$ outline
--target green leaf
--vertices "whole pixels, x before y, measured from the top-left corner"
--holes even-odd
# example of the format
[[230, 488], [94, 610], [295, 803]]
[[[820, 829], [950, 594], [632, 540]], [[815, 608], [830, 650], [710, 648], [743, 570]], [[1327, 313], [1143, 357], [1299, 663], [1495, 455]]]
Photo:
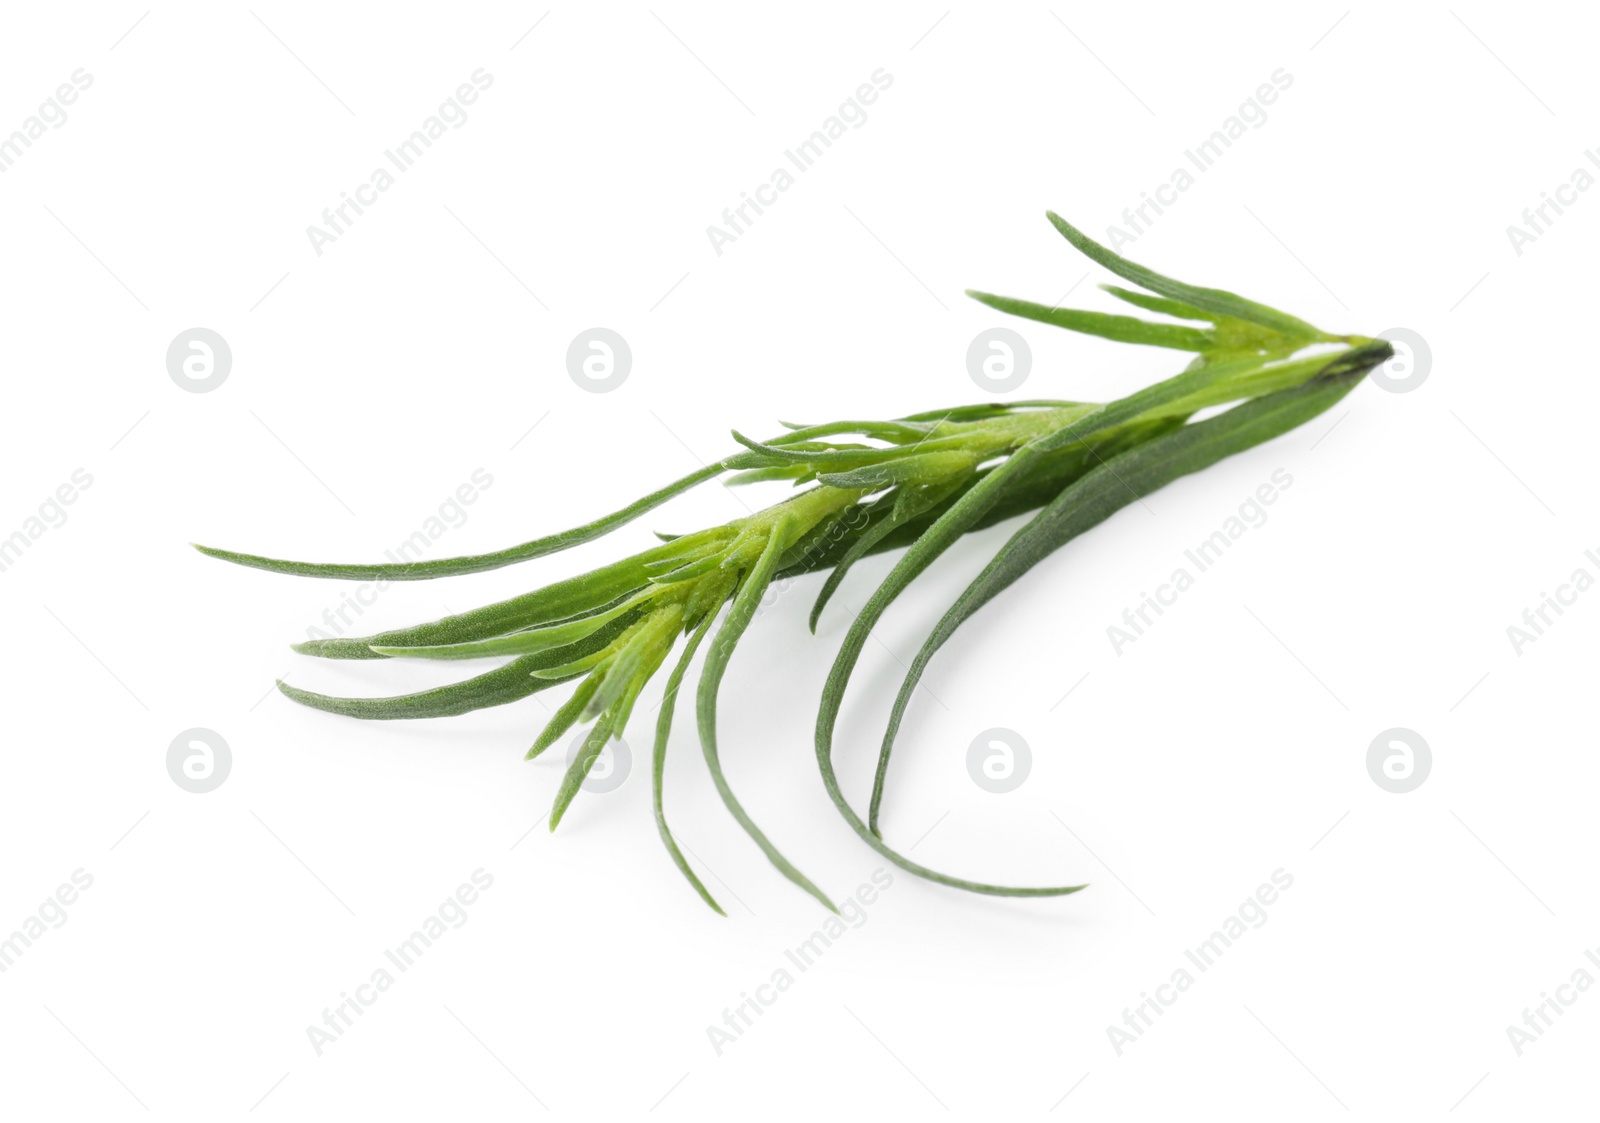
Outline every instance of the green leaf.
[[1296, 385], [1313, 376], [1329, 362], [1327, 354], [1286, 361], [1267, 356], [1251, 355], [1192, 366], [1182, 373], [1117, 400], [1030, 443], [1021, 452], [1043, 452], [1059, 448], [1071, 442], [1080, 441], [1136, 419], [1188, 413]]
[[725, 486], [731, 487], [777, 481], [803, 481], [812, 474], [813, 468], [802, 464], [792, 464], [742, 471], [736, 473], [725, 482]]
[[[816, 751], [826, 786], [838, 809], [861, 837], [886, 857], [919, 876], [934, 874], [888, 849], [849, 806], [833, 778], [831, 746], [838, 713], [848, 681], [867, 638], [884, 611], [906, 586], [987, 512], [1012, 485], [1026, 476], [1042, 457], [1075, 441], [1088, 447], [1086, 439], [1140, 419], [1149, 409], [1187, 401], [1205, 392], [1233, 386], [1240, 376], [1255, 376], [1268, 364], [1257, 358], [1196, 368], [1108, 405], [1026, 445], [964, 492], [911, 546], [862, 609], [846, 635], [825, 686], [817, 722]], [[1008, 895], [1057, 895], [1080, 887], [1023, 890], [977, 883], [935, 874], [930, 879], [974, 891]], [[1302, 378], [1314, 371], [1315, 366], [1284, 364]]]
[[606, 624], [627, 614], [637, 612], [645, 605], [646, 597], [640, 596], [625, 601], [613, 608], [558, 624], [516, 632], [483, 640], [451, 644], [415, 646], [372, 645], [372, 650], [380, 655], [391, 657], [454, 660], [533, 654], [571, 645], [593, 634]]
[[602, 668], [585, 676], [569, 699], [556, 711], [525, 755], [525, 760], [532, 760], [539, 756], [576, 723], [587, 707], [589, 702], [605, 678], [605, 672]]
[[549, 828], [553, 833], [603, 749], [612, 732], [609, 715], [602, 715], [591, 729], [579, 753], [568, 767], [554, 801], [549, 818]]
[[1184, 326], [1147, 321], [1132, 317], [1057, 307], [967, 289], [968, 296], [1002, 312], [1082, 333], [1102, 337], [1115, 341], [1199, 352], [1207, 350], [1215, 344], [1209, 331]]
[[816, 726], [816, 755], [827, 791], [836, 808], [862, 840], [891, 862], [913, 874], [944, 885], [983, 894], [1005, 896], [1056, 896], [1078, 891], [1085, 886], [1023, 888], [1003, 886], [953, 877], [914, 862], [890, 847], [870, 831], [841, 793], [832, 761], [832, 739], [847, 683], [871, 629], [897, 595], [996, 502], [1008, 485], [1021, 475], [1025, 466], [1039, 457], [1030, 444], [990, 472], [959, 498], [908, 550], [857, 616], [841, 645], [825, 686]]
[[[887, 448], [857, 447], [831, 444], [825, 445], [808, 442], [802, 445], [789, 446], [758, 442], [734, 430], [731, 435], [739, 443], [759, 455], [748, 460], [748, 467], [766, 467], [769, 463], [777, 465], [832, 464], [844, 462], [852, 465], [876, 462], [906, 455], [904, 450], [897, 446]], [[742, 468], [747, 466], [747, 454], [728, 458], [729, 466]]]
[[964, 451], [937, 451], [933, 452], [907, 453], [896, 459], [844, 472], [820, 474], [817, 481], [827, 486], [844, 489], [878, 489], [898, 484], [966, 477], [976, 466], [974, 455]]
[[462, 682], [407, 695], [376, 698], [354, 698], [330, 696], [301, 689], [280, 680], [276, 686], [286, 697], [307, 707], [345, 716], [373, 720], [415, 719], [452, 716], [516, 701], [567, 679], [538, 679], [530, 676], [531, 666], [539, 657], [529, 656]]
[[1353, 359], [1349, 354], [1336, 357], [1321, 375], [1293, 388], [1251, 400], [1211, 418], [1185, 426], [1130, 449], [1096, 467], [1070, 486], [1012, 537], [939, 622], [909, 668], [896, 698], [880, 750], [869, 813], [868, 827], [877, 835], [879, 810], [892, 749], [904, 714], [930, 659], [962, 622], [1055, 550], [1129, 504], [1175, 480], [1294, 429], [1342, 399], [1372, 367], [1387, 359], [1387, 343]]
[[783, 447], [792, 443], [813, 441], [817, 438], [842, 434], [851, 434], [879, 439], [898, 444], [915, 443], [925, 438], [933, 428], [929, 425], [915, 423], [908, 420], [892, 421], [841, 421], [818, 425], [799, 427], [768, 444], [777, 447]]
[[809, 893], [832, 912], [838, 911], [829, 898], [777, 850], [744, 809], [732, 791], [720, 763], [716, 727], [716, 703], [721, 681], [734, 648], [751, 621], [777, 566], [788, 530], [788, 520], [784, 516], [770, 532], [767, 546], [744, 580], [710, 648], [702, 670], [697, 693], [697, 717], [702, 750], [715, 786], [729, 812], [780, 872], [792, 882]]
[[414, 647], [466, 643], [555, 623], [611, 607], [618, 598], [639, 591], [648, 581], [647, 563], [681, 548], [676, 541], [602, 568], [517, 597], [428, 623], [363, 637], [347, 637], [309, 640], [292, 646], [296, 652], [329, 658], [368, 659], [387, 657], [370, 650], [374, 647]]
[[893, 532], [935, 507], [964, 486], [970, 477], [960, 477], [944, 483], [908, 489], [900, 488], [884, 496], [879, 502], [890, 508], [887, 514], [857, 535], [847, 551], [834, 567], [816, 598], [809, 619], [810, 630], [814, 633], [821, 613], [853, 565]]
[[668, 825], [664, 811], [664, 774], [667, 750], [677, 695], [688, 668], [699, 646], [715, 620], [714, 614], [708, 612], [692, 633], [666, 684], [657, 722], [652, 761], [652, 795], [654, 814], [660, 836], [674, 863], [704, 901], [720, 915], [727, 915], [695, 873], [681, 851]]
[[1054, 213], [1046, 211], [1048, 219], [1073, 246], [1106, 269], [1152, 292], [1184, 302], [1196, 308], [1267, 327], [1288, 336], [1312, 340], [1328, 340], [1332, 338], [1305, 321], [1226, 291], [1189, 285], [1164, 276], [1128, 260], [1096, 242]]
[[615, 732], [620, 737], [624, 731], [628, 705], [647, 679], [652, 676], [670, 650], [683, 619], [682, 605], [674, 604], [661, 608], [642, 619], [609, 665], [607, 680], [590, 704], [590, 710], [612, 712]]
[[722, 464], [715, 462], [611, 514], [576, 528], [492, 553], [414, 562], [369, 564], [303, 563], [235, 552], [193, 544], [203, 554], [244, 566], [293, 575], [354, 580], [386, 579], [393, 581], [409, 581], [482, 572], [555, 553], [603, 536], [724, 471]]
[[[979, 530], [1036, 509], [1048, 503], [1065, 486], [1104, 457], [1178, 425], [1187, 419], [1181, 416], [1137, 420], [1096, 435], [1091, 442], [1075, 442], [1044, 454], [1025, 467], [1019, 476], [1003, 490], [1000, 497], [968, 529]], [[819, 548], [801, 557], [791, 549], [776, 579], [787, 579], [832, 568], [849, 553], [858, 537], [870, 533], [893, 508], [894, 493], [888, 493], [880, 499], [853, 509], [866, 515], [846, 532], [819, 544]], [[942, 499], [922, 514], [897, 527], [867, 549], [863, 557], [911, 545], [961, 496], [994, 468], [986, 467], [960, 485], [952, 496]]]
[[931, 421], [938, 422], [981, 422], [1012, 414], [1035, 409], [1053, 409], [1082, 406], [1087, 403], [1058, 400], [1018, 400], [1005, 402], [992, 402], [961, 406], [909, 415], [901, 420], [915, 422]]
[[1182, 319], [1214, 322], [1220, 317], [1214, 313], [1209, 313], [1183, 302], [1126, 289], [1112, 284], [1099, 284], [1099, 288], [1124, 301], [1144, 309]]
[[1001, 417], [1013, 412], [1013, 404], [1005, 402], [989, 402], [925, 412], [909, 415], [901, 420], [909, 422], [981, 422]]
[[657, 585], [667, 585], [695, 579], [721, 568], [731, 551], [732, 542], [727, 549], [687, 562], [672, 569], [651, 574], [650, 581]]

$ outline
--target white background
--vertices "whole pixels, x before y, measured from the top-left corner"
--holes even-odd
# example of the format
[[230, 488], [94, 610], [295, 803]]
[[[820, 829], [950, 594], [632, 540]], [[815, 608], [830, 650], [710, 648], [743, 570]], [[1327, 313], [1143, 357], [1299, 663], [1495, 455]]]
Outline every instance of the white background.
[[[1591, 192], [1518, 256], [1505, 231], [1600, 146], [1592, 114], [1593, 24], [1577, 4], [1529, 15], [1470, 0], [1464, 5], [856, 5], [345, 7], [303, 4], [13, 6], [4, 17], [0, 131], [15, 129], [79, 67], [94, 83], [0, 179], [7, 400], [0, 533], [11, 534], [80, 467], [94, 482], [1, 578], [9, 723], [0, 811], [0, 935], [23, 923], [78, 868], [94, 883], [0, 978], [0, 1097], [10, 1118], [421, 1118], [441, 1115], [706, 1118], [1030, 1115], [1163, 1119], [1197, 1107], [1245, 1119], [1570, 1117], [1589, 1102], [1600, 998], [1587, 992], [1519, 1058], [1505, 1032], [1600, 946], [1590, 686], [1600, 595], [1586, 595], [1520, 656], [1505, 631], [1600, 546], [1591, 510], [1593, 253], [1600, 194]], [[706, 1034], [824, 920], [819, 907], [780, 878], [720, 808], [683, 711], [668, 774], [669, 814], [731, 917], [710, 914], [671, 867], [654, 834], [644, 762], [653, 716], [633, 721], [634, 773], [616, 793], [582, 795], [554, 837], [542, 826], [563, 755], [521, 762], [547, 710], [534, 700], [453, 720], [368, 725], [300, 709], [269, 690], [275, 677], [334, 693], [394, 694], [446, 678], [440, 667], [321, 663], [287, 651], [351, 586], [229, 568], [187, 549], [189, 540], [312, 560], [377, 560], [481, 467], [494, 479], [435, 556], [492, 549], [585, 521], [732, 449], [728, 428], [899, 414], [981, 399], [963, 364], [971, 337], [1004, 318], [961, 297], [966, 286], [1108, 310], [1094, 271], [1042, 219], [1050, 206], [1099, 237], [1280, 67], [1293, 86], [1127, 253], [1181, 279], [1239, 290], [1338, 331], [1416, 330], [1432, 345], [1430, 378], [1403, 396], [1367, 384], [1314, 424], [1163, 490], [1057, 554], [967, 625], [935, 663], [903, 736], [883, 821], [890, 840], [951, 873], [1018, 883], [1091, 882], [1088, 892], [1039, 903], [974, 898], [903, 876], [720, 1057]], [[736, 790], [785, 853], [841, 900], [880, 866], [827, 804], [810, 750], [817, 694], [845, 625], [891, 557], [852, 575], [812, 639], [803, 625], [817, 581], [798, 584], [749, 634], [722, 692], [723, 757]], [[360, 621], [371, 632], [509, 596], [745, 509], [714, 485], [593, 546], [484, 576], [389, 588]], [[841, 774], [859, 806], [900, 662], [1008, 531], [997, 527], [953, 549], [877, 629], [841, 718]], [[1019, 397], [1112, 398], [1175, 371], [1176, 357], [1020, 324], [1036, 364]], [[1115, 654], [1105, 630], [1280, 467], [1294, 486], [1138, 643]], [[468, 116], [319, 257], [305, 231], [479, 67], [494, 77]], [[705, 231], [880, 67], [894, 85], [742, 239], [716, 255]], [[478, 868], [495, 880], [454, 929], [318, 1057], [306, 1033]], [[1106, 1033], [1278, 868], [1294, 886], [1135, 1043], [1116, 1053]], [[635, 366], [620, 390], [590, 394], [565, 373], [568, 341], [598, 323], [629, 339]], [[1013, 795], [989, 795], [967, 777], [967, 744], [994, 725], [1026, 737], [1034, 768]], [[198, 324], [228, 339], [234, 367], [220, 390], [193, 395], [167, 376], [168, 342]], [[233, 771], [210, 795], [186, 793], [167, 776], [168, 742], [195, 725], [227, 738]], [[1428, 740], [1433, 772], [1407, 796], [1380, 790], [1365, 767], [1371, 739], [1400, 725]]]

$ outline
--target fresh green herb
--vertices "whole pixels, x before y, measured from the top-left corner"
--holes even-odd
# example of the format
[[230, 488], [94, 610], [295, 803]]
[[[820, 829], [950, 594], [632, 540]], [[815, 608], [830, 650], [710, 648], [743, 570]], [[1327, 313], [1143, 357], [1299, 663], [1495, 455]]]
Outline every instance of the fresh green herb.
[[[313, 708], [371, 720], [447, 716], [511, 702], [555, 685], [577, 684], [527, 750], [536, 757], [577, 725], [590, 726], [558, 789], [549, 822], [554, 830], [609, 740], [622, 734], [644, 689], [683, 634], [689, 637], [668, 678], [657, 722], [652, 763], [653, 807], [660, 835], [674, 863], [711, 908], [722, 911], [680, 851], [664, 813], [664, 765], [678, 693], [701, 644], [712, 636], [696, 689], [696, 721], [707, 769], [728, 811], [782, 874], [831, 909], [830, 899], [779, 851], [742, 807], [723, 774], [717, 735], [717, 699], [726, 666], [773, 580], [828, 571], [811, 615], [811, 628], [856, 561], [879, 551], [908, 548], [851, 623], [825, 685], [816, 726], [816, 754], [825, 787], [842, 816], [869, 846], [911, 874], [967, 891], [1003, 896], [1053, 896], [1084, 886], [1006, 887], [954, 877], [913, 862], [880, 838], [879, 815], [895, 739], [909, 701], [929, 662], [962, 622], [1060, 546], [1167, 483], [1289, 431], [1328, 409], [1393, 352], [1384, 341], [1326, 333], [1295, 317], [1227, 292], [1180, 283], [1125, 260], [1051, 213], [1049, 219], [1078, 250], [1143, 291], [1101, 286], [1128, 305], [1184, 323], [1059, 308], [976, 292], [971, 296], [1001, 311], [1107, 339], [1173, 349], [1194, 355], [1180, 374], [1112, 402], [1025, 401], [964, 406], [894, 419], [799, 426], [764, 442], [733, 433], [742, 450], [585, 526], [489, 554], [412, 563], [369, 565], [299, 563], [197, 546], [210, 556], [269, 571], [328, 578], [414, 580], [478, 572], [553, 553], [607, 534], [701, 483], [728, 473], [730, 485], [787, 480], [801, 491], [763, 511], [715, 528], [681, 536], [602, 568], [460, 615], [367, 637], [311, 640], [294, 649], [325, 658], [509, 659], [502, 666], [453, 685], [390, 698], [340, 698], [278, 683], [285, 696]], [[1025, 512], [1034, 512], [938, 622], [904, 677], [883, 738], [866, 820], [843, 797], [833, 763], [833, 737], [843, 696], [869, 632], [900, 592], [962, 535]], [[1192, 415], [1221, 406], [1231, 407], [1198, 421]]]

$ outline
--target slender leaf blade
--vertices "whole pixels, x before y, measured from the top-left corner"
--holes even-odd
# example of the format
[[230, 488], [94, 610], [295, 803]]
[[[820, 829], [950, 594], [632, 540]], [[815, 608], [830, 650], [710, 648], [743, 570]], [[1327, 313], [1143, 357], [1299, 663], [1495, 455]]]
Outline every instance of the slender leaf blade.
[[406, 695], [375, 698], [336, 697], [308, 691], [279, 680], [276, 686], [286, 697], [305, 706], [331, 713], [368, 720], [416, 719], [453, 716], [484, 708], [507, 704], [569, 679], [540, 679], [530, 676], [531, 665], [537, 657], [529, 656], [465, 681]]
[[697, 693], [697, 717], [702, 750], [715, 786], [729, 812], [780, 872], [792, 882], [809, 893], [832, 912], [838, 911], [828, 896], [782, 855], [753, 821], [732, 791], [721, 766], [717, 739], [716, 708], [718, 691], [733, 650], [752, 619], [776, 569], [784, 549], [782, 541], [787, 531], [787, 519], [780, 519], [770, 534], [766, 548], [743, 582], [709, 650], [702, 670]]
[[690, 664], [699, 646], [715, 621], [715, 613], [709, 611], [692, 633], [666, 684], [657, 723], [652, 760], [652, 798], [654, 815], [660, 837], [675, 865], [709, 907], [720, 915], [727, 916], [725, 912], [703, 884], [684, 856], [668, 824], [664, 810], [664, 778], [666, 755], [678, 692]]
[[1176, 429], [1114, 456], [1075, 481], [1013, 536], [943, 616], [912, 662], [898, 691], [880, 750], [869, 811], [868, 827], [877, 835], [880, 806], [892, 750], [907, 707], [931, 658], [967, 618], [1050, 554], [1122, 508], [1178, 478], [1202, 470], [1227, 457], [1282, 435], [1327, 410], [1351, 391], [1369, 369], [1388, 358], [1388, 344], [1381, 344], [1356, 357], [1338, 355], [1323, 374], [1301, 385], [1247, 401], [1220, 415]]
[[1048, 220], [1078, 250], [1108, 270], [1150, 291], [1184, 302], [1197, 308], [1268, 327], [1285, 335], [1310, 340], [1330, 338], [1314, 326], [1298, 318], [1223, 290], [1193, 286], [1164, 276], [1129, 260], [1096, 242], [1055, 213], [1047, 211]]
[[202, 554], [243, 566], [292, 575], [335, 579], [409, 581], [483, 572], [565, 550], [603, 536], [725, 471], [721, 463], [710, 464], [608, 515], [573, 529], [486, 554], [408, 562], [367, 564], [309, 563], [278, 559], [192, 544]]
[[1214, 339], [1208, 331], [1187, 326], [1149, 321], [1127, 316], [1049, 306], [1028, 301], [968, 289], [966, 295], [999, 311], [1085, 334], [1097, 336], [1115, 341], [1196, 352], [1206, 351], [1214, 345]]

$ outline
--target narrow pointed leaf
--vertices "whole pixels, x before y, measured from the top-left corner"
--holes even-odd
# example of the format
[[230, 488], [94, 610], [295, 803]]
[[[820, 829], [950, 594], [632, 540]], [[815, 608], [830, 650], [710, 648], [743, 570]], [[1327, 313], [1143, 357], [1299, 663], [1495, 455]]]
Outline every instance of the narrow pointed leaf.
[[956, 878], [913, 862], [877, 837], [849, 804], [839, 786], [832, 759], [832, 743], [838, 715], [848, 681], [871, 629], [895, 597], [997, 501], [1010, 482], [1021, 475], [1025, 466], [1036, 457], [1027, 455], [1031, 446], [1027, 446], [985, 476], [957, 500], [913, 544], [856, 617], [839, 650], [825, 686], [817, 720], [815, 746], [818, 763], [828, 795], [857, 836], [891, 862], [917, 876], [941, 884], [983, 894], [1003, 896], [1058, 896], [1078, 891], [1085, 886], [1035, 887], [1011, 887]]
[[781, 873], [833, 912], [839, 911], [824, 893], [780, 853], [750, 817], [733, 793], [720, 764], [716, 725], [716, 706], [719, 687], [734, 648], [750, 622], [771, 579], [783, 550], [782, 541], [787, 530], [787, 519], [781, 519], [770, 535], [767, 547], [745, 579], [712, 643], [702, 670], [697, 695], [697, 718], [703, 753], [714, 783], [729, 812]]
[[601, 716], [591, 729], [580, 751], [568, 767], [554, 801], [549, 818], [549, 830], [554, 832], [588, 774], [597, 760], [612, 732], [609, 716]]
[[808, 465], [796, 464], [748, 470], [736, 473], [725, 481], [725, 486], [734, 487], [766, 482], [781, 481], [797, 481], [805, 478], [813, 471]]
[[913, 480], [965, 475], [977, 466], [971, 453], [959, 451], [936, 451], [910, 454], [878, 464], [837, 473], [824, 473], [818, 476], [819, 482], [830, 487], [876, 489]]
[[692, 633], [666, 684], [657, 722], [652, 761], [652, 798], [655, 819], [661, 839], [675, 865], [709, 907], [720, 915], [726, 916], [725, 912], [709, 892], [687, 861], [670, 830], [664, 811], [664, 775], [666, 756], [677, 696], [687, 670], [700, 644], [714, 623], [715, 615], [708, 613]]
[[356, 580], [410, 581], [482, 572], [551, 554], [600, 538], [724, 471], [723, 465], [715, 462], [611, 514], [576, 528], [495, 552], [478, 555], [410, 562], [367, 564], [309, 563], [284, 560], [195, 545], [202, 554], [244, 566], [293, 575]]
[[966, 478], [958, 478], [944, 485], [918, 488], [910, 492], [900, 489], [885, 498], [890, 506], [889, 514], [860, 533], [829, 575], [815, 601], [809, 619], [810, 630], [814, 633], [821, 613], [854, 564], [892, 533], [937, 505], [964, 485]]
[[1219, 314], [1206, 312], [1184, 302], [1127, 289], [1111, 284], [1099, 284], [1099, 288], [1124, 301], [1144, 309], [1182, 319], [1215, 322]]
[[608, 610], [559, 624], [516, 632], [483, 640], [453, 644], [414, 646], [372, 645], [372, 650], [378, 654], [391, 657], [443, 660], [455, 660], [533, 654], [571, 645], [597, 632], [602, 626], [627, 614], [639, 611], [643, 606], [643, 599], [636, 597]]
[[676, 544], [666, 544], [645, 553], [523, 595], [429, 623], [368, 636], [315, 639], [292, 645], [296, 652], [328, 658], [359, 659], [386, 658], [371, 650], [372, 646], [411, 647], [465, 643], [542, 626], [610, 607], [620, 597], [633, 593], [647, 583], [646, 563], [671, 552]]
[[1056, 214], [1047, 211], [1047, 218], [1075, 248], [1108, 270], [1152, 292], [1184, 302], [1197, 308], [1268, 327], [1285, 335], [1309, 340], [1330, 338], [1314, 326], [1293, 316], [1226, 291], [1189, 285], [1164, 276], [1124, 258], [1093, 240]]
[[1147, 321], [1133, 317], [1055, 307], [968, 289], [967, 295], [999, 311], [1074, 331], [1122, 342], [1198, 352], [1207, 350], [1215, 344], [1209, 331], [1186, 326]]
[[907, 707], [930, 659], [962, 622], [1051, 553], [1122, 508], [1173, 481], [1296, 428], [1342, 399], [1371, 368], [1386, 359], [1387, 344], [1368, 349], [1364, 358], [1353, 363], [1344, 355], [1326, 373], [1297, 387], [1248, 401], [1212, 418], [1187, 425], [1120, 454], [1095, 468], [1063, 492], [1009, 540], [941, 619], [908, 670], [894, 704], [880, 751], [869, 812], [869, 829], [877, 835], [879, 811], [892, 748]]
[[552, 716], [526, 754], [525, 760], [534, 760], [576, 723], [605, 677], [604, 671], [597, 671], [584, 677], [573, 694]]
[[531, 656], [462, 682], [406, 695], [376, 698], [358, 698], [329, 696], [298, 688], [280, 680], [277, 687], [286, 697], [308, 707], [341, 715], [370, 720], [414, 719], [453, 716], [484, 708], [510, 703], [566, 680], [532, 678], [528, 670], [536, 658]]

